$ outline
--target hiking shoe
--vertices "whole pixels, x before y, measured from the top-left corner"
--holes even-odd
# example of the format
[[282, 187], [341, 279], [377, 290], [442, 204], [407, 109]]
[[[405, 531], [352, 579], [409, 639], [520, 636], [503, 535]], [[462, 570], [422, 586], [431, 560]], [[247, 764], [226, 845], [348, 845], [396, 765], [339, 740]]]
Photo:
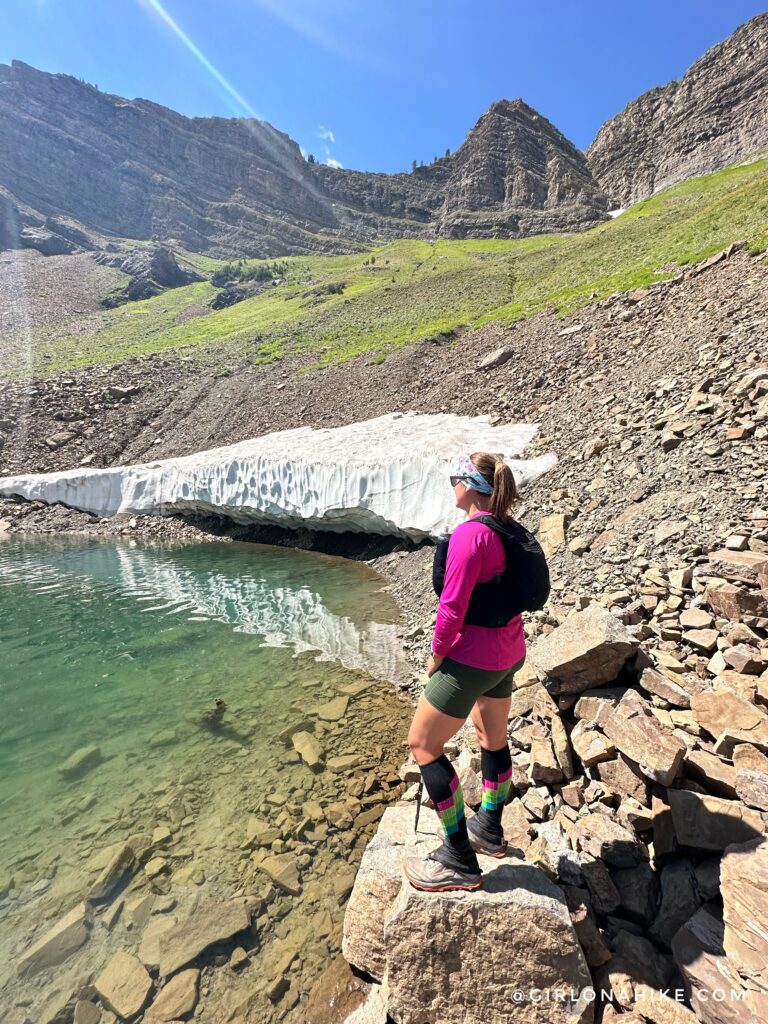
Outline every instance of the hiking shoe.
[[483, 824], [477, 815], [467, 818], [467, 831], [470, 843], [475, 852], [500, 859], [505, 857], [508, 852], [508, 846], [502, 834], [500, 838]]
[[419, 890], [430, 892], [438, 892], [458, 890], [475, 890], [480, 888], [482, 884], [482, 873], [461, 871], [444, 865], [429, 854], [424, 858], [412, 857], [405, 860], [403, 864], [404, 873], [412, 886]]

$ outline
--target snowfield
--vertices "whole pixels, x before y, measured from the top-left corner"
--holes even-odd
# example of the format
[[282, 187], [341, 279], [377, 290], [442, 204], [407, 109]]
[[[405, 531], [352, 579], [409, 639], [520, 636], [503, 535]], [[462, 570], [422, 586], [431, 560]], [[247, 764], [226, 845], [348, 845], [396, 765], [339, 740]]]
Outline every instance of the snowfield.
[[489, 417], [407, 413], [390, 414], [336, 428], [296, 428], [185, 456], [140, 464], [100, 469], [87, 468], [0, 478], [0, 494], [57, 503], [105, 517], [120, 513], [161, 514], [217, 513], [242, 524], [255, 523], [328, 530], [402, 535], [418, 540], [447, 533], [464, 517], [456, 508], [448, 478], [459, 456], [479, 449], [503, 453], [520, 487], [546, 472], [558, 461], [553, 453], [526, 460], [517, 457], [538, 432], [538, 424], [491, 425]]

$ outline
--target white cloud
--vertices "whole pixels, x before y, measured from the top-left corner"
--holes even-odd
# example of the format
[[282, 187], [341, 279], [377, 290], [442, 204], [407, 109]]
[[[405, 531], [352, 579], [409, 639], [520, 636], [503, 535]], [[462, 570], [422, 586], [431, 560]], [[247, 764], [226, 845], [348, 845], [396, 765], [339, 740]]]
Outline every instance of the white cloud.
[[318, 138], [332, 142], [330, 143], [335, 143], [335, 138], [332, 130], [322, 125], [319, 125], [315, 133]]
[[323, 147], [326, 156], [325, 162], [328, 166], [339, 169], [343, 168], [343, 164], [339, 161], [332, 157], [330, 149], [326, 144]]

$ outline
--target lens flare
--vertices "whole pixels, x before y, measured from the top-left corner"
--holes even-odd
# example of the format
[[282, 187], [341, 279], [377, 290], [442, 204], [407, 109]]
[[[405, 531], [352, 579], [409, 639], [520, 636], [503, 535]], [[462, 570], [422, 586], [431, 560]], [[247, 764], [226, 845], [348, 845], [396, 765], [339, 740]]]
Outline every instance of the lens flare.
[[228, 81], [194, 43], [158, 0], [138, 0], [144, 7], [156, 13], [208, 72], [240, 107], [251, 117], [259, 119], [258, 115], [247, 101]]

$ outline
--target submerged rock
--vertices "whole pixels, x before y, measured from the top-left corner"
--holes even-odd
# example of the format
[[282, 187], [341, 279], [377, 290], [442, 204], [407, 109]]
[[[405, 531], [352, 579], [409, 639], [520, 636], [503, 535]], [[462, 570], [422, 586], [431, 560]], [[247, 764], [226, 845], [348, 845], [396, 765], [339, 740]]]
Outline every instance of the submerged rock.
[[78, 779], [102, 762], [102, 757], [100, 748], [94, 744], [78, 748], [58, 769], [58, 774], [63, 779], [69, 781]]
[[181, 972], [173, 977], [162, 989], [145, 1014], [143, 1020], [148, 1024], [162, 1024], [187, 1018], [194, 1010], [198, 1000], [198, 987], [200, 975], [200, 971], [196, 969], [188, 969]]
[[114, 955], [96, 979], [94, 985], [100, 998], [107, 1008], [114, 1011], [121, 1019], [129, 1019], [137, 1015], [146, 1005], [153, 987], [152, 979], [140, 961], [134, 956], [121, 950]]
[[161, 978], [171, 974], [192, 961], [209, 946], [230, 938], [250, 926], [250, 912], [243, 901], [231, 900], [225, 902], [204, 904], [193, 912], [191, 916], [181, 921], [159, 939], [160, 950], [159, 971]]
[[21, 956], [18, 966], [19, 974], [33, 974], [61, 964], [87, 941], [92, 925], [92, 916], [89, 907], [84, 902], [77, 905], [56, 923], [49, 931]]

